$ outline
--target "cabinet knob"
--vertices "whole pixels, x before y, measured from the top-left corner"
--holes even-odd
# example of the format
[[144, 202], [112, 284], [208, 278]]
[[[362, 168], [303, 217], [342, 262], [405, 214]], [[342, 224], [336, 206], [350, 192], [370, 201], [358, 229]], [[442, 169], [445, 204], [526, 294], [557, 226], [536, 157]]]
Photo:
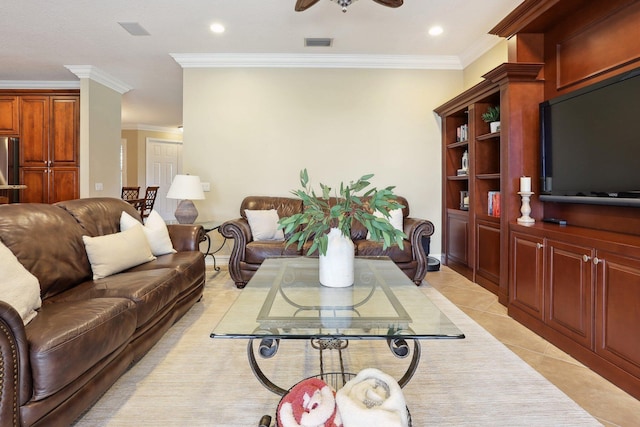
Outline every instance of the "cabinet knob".
[[585, 263], [590, 261], [591, 257], [589, 257], [589, 256], [585, 254], [584, 256], [583, 254], [583, 260]]
[[601, 261], [598, 257], [594, 257], [593, 262], [596, 265], [598, 265], [602, 260]]
[[539, 249], [543, 248], [544, 247], [543, 244], [539, 243], [536, 243], [536, 248]]

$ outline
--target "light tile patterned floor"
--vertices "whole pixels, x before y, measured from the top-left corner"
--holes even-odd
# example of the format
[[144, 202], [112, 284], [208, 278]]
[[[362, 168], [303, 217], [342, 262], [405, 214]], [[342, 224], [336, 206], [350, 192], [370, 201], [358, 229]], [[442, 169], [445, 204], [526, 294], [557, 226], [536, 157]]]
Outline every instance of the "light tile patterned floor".
[[640, 402], [591, 370], [509, 317], [505, 306], [501, 305], [495, 295], [443, 265], [438, 272], [427, 272], [426, 281], [439, 291], [504, 344], [581, 406], [605, 426], [640, 426]]

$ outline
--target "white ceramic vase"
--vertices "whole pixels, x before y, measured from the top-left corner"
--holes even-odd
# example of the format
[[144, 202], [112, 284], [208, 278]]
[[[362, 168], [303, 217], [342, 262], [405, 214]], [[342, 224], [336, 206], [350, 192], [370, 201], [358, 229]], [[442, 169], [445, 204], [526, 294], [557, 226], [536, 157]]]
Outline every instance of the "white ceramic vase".
[[500, 131], [500, 121], [495, 121], [497, 122], [491, 122], [489, 123], [490, 127], [490, 132], [493, 133]]
[[328, 242], [326, 255], [319, 255], [319, 280], [322, 285], [329, 287], [346, 287], [351, 286], [354, 282], [354, 262], [355, 254], [354, 245], [350, 237], [344, 236], [338, 228], [332, 228], [328, 235]]

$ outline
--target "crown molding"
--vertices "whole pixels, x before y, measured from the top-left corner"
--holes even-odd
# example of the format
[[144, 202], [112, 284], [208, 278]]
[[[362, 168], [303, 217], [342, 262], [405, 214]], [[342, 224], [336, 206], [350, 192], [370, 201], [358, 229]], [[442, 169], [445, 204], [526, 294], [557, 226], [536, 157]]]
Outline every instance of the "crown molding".
[[138, 124], [122, 124], [121, 129], [124, 130], [145, 131], [158, 132], [169, 133], [179, 135], [183, 134], [182, 130], [178, 128], [166, 127], [156, 126], [152, 125]]
[[3, 89], [79, 89], [81, 84], [77, 81], [30, 81], [8, 80], [0, 80], [0, 88]]
[[503, 39], [497, 36], [489, 35], [485, 35], [459, 55], [462, 66], [465, 68], [468, 66], [502, 41]]
[[111, 89], [123, 94], [133, 89], [131, 86], [110, 75], [98, 68], [90, 65], [65, 65], [65, 67], [79, 78], [87, 78], [97, 82]]
[[457, 56], [442, 56], [394, 55], [342, 55], [320, 54], [244, 54], [222, 53], [171, 53], [172, 58], [183, 68], [249, 68], [253, 67], [276, 68], [348, 68], [391, 69], [449, 69], [462, 70], [462, 65]]

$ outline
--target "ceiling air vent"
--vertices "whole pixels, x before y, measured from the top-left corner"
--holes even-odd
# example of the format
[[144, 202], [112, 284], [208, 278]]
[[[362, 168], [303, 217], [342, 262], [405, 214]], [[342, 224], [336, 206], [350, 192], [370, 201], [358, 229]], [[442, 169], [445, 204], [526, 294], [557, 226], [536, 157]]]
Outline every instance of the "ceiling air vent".
[[328, 47], [332, 46], [332, 43], [333, 39], [331, 38], [305, 38], [305, 47]]
[[134, 36], [146, 36], [151, 34], [138, 23], [136, 22], [118, 22], [118, 24], [124, 28], [128, 33]]

